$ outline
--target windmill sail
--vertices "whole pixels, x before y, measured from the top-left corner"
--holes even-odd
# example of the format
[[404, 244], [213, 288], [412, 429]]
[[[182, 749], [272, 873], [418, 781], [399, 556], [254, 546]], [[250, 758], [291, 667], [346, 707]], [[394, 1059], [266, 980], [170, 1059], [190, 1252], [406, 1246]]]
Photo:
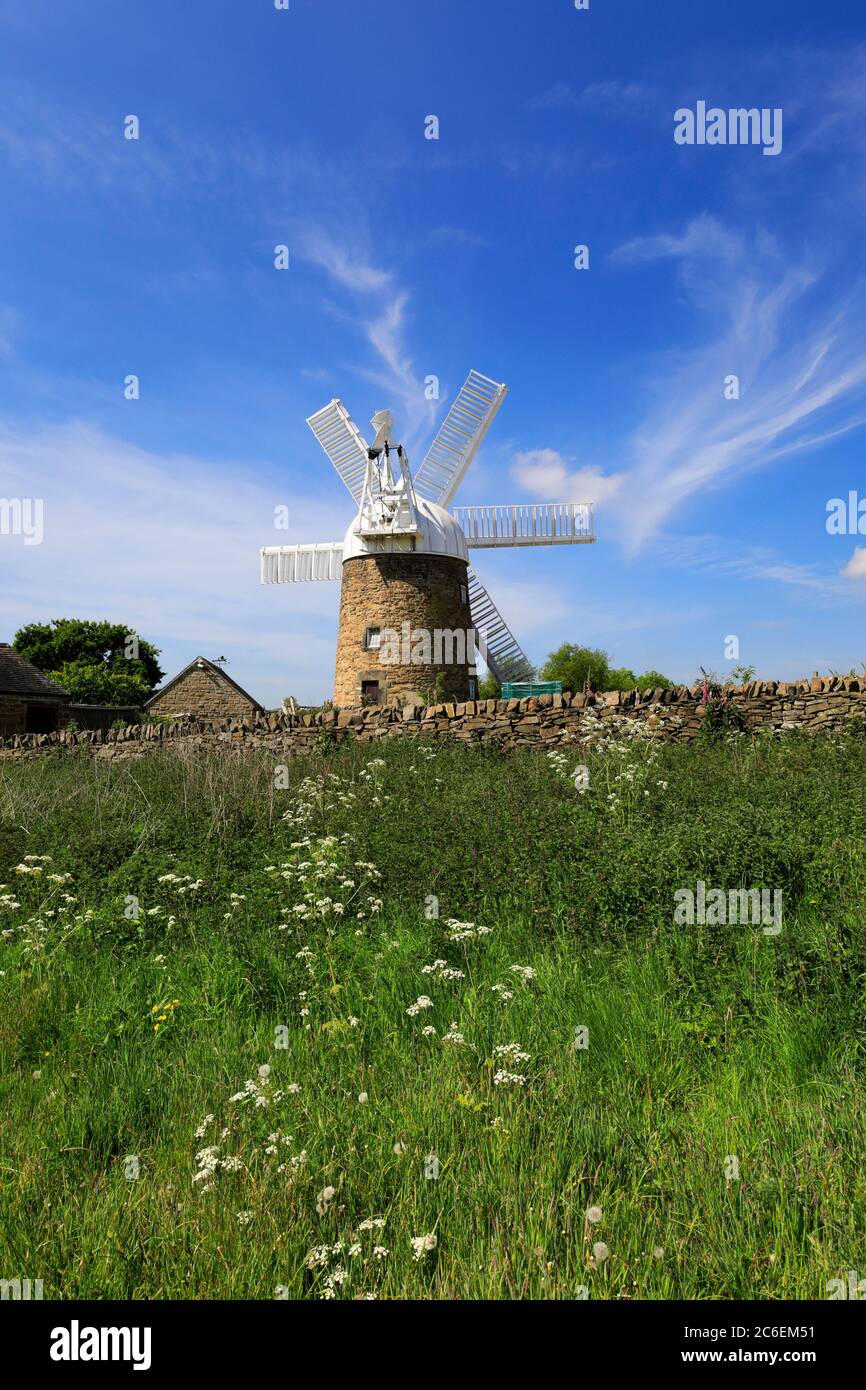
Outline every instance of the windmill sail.
[[343, 554], [343, 542], [304, 544], [262, 548], [260, 552], [261, 562], [261, 580], [262, 584], [305, 582], [340, 579]]
[[518, 504], [506, 506], [483, 505], [454, 508], [452, 514], [464, 534], [469, 548], [513, 547], [589, 543], [595, 542], [592, 505], [573, 503], [544, 503], [540, 504]]
[[472, 370], [454, 401], [415, 477], [415, 488], [419, 495], [444, 507], [448, 506], [507, 393], [507, 386], [497, 383], [477, 372]]
[[477, 634], [477, 646], [488, 668], [500, 684], [507, 682], [532, 681], [535, 677], [535, 669], [520, 647], [473, 568], [468, 566], [468, 593], [473, 625]]
[[306, 420], [308, 424], [356, 503], [360, 505], [366, 473], [368, 446], [341, 401], [335, 399]]

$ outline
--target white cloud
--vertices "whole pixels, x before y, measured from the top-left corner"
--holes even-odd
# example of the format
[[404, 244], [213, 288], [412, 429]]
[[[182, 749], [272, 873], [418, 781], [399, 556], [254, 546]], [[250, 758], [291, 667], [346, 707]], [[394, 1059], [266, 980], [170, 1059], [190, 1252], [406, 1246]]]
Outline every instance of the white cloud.
[[380, 270], [370, 264], [352, 249], [340, 245], [320, 231], [307, 233], [304, 244], [303, 253], [307, 259], [320, 266], [333, 279], [346, 288], [361, 294], [388, 290], [392, 283], [392, 277], [388, 272]]
[[866, 547], [856, 547], [851, 558], [843, 568], [841, 573], [846, 579], [866, 580]]
[[479, 233], [453, 225], [448, 224], [437, 227], [429, 235], [427, 239], [428, 243], [434, 245], [447, 245], [471, 248], [484, 248], [489, 247], [493, 244], [489, 238]]
[[[862, 291], [850, 290], [843, 304], [819, 295], [820, 269], [784, 257], [772, 239], [759, 233], [748, 240], [707, 216], [694, 219], [680, 234], [663, 234], [627, 243], [612, 255], [616, 264], [649, 265], [658, 260], [674, 261], [687, 299], [700, 311], [707, 326], [703, 340], [655, 359], [649, 410], [627, 447], [627, 487], [620, 492], [622, 535], [634, 549], [658, 534], [663, 521], [694, 495], [723, 485], [746, 471], [817, 446], [858, 427], [866, 417], [866, 358]], [[739, 399], [725, 399], [725, 381], [734, 374], [739, 380]]]
[[623, 482], [623, 474], [604, 475], [598, 468], [588, 466], [570, 470], [566, 459], [554, 449], [541, 448], [516, 453], [512, 465], [512, 477], [526, 490], [545, 500], [590, 503], [603, 503], [617, 494]]
[[322, 269], [340, 287], [351, 292], [357, 303], [353, 314], [342, 314], [364, 338], [374, 354], [374, 365], [358, 364], [354, 369], [358, 376], [376, 386], [384, 395], [376, 408], [391, 408], [394, 412], [400, 439], [411, 451], [423, 432], [430, 432], [436, 416], [436, 405], [425, 396], [423, 383], [416, 373], [406, 343], [408, 293], [396, 285], [393, 274], [374, 267], [359, 250], [339, 246], [324, 231], [307, 230], [303, 244], [303, 255]]
[[529, 100], [527, 109], [538, 110], [593, 109], [609, 112], [646, 105], [656, 94], [656, 89], [644, 83], [610, 80], [590, 84], [579, 91], [563, 81], [558, 81], [543, 92]]
[[[304, 495], [278, 481], [267, 481], [267, 470], [252, 461], [216, 465], [200, 458], [154, 454], [82, 422], [29, 429], [17, 423], [0, 421], [0, 496], [44, 498], [45, 536], [42, 545], [25, 547], [19, 537], [1, 536], [4, 584], [0, 600], [0, 636], [7, 641], [21, 624], [63, 616], [106, 617], [131, 624], [166, 652], [161, 663], [171, 671], [213, 646], [232, 660], [231, 673], [246, 688], [266, 700], [273, 681], [304, 699], [327, 696], [332, 688], [339, 588], [338, 584], [260, 585], [258, 552], [261, 545], [341, 539], [351, 516], [351, 504], [335, 478], [333, 503]], [[274, 507], [283, 504], [290, 508], [290, 530], [275, 530]]]

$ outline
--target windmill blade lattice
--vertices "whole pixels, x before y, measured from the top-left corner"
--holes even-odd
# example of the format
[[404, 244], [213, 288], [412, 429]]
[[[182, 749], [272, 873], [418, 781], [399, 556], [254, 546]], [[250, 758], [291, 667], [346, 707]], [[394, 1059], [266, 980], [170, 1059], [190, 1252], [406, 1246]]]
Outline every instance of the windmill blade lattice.
[[415, 477], [415, 488], [419, 495], [443, 507], [448, 507], [459, 485], [487, 432], [507, 393], [507, 387], [472, 370], [453, 403]]
[[536, 675], [535, 669], [517, 642], [473, 568], [468, 566], [468, 592], [473, 624], [479, 639], [477, 645], [488, 668], [499, 683], [533, 681]]
[[360, 504], [366, 473], [368, 446], [340, 400], [334, 399], [328, 405], [307, 419], [308, 424], [356, 503]]
[[262, 584], [308, 582], [340, 579], [344, 547], [342, 541], [331, 543], [321, 543], [262, 548], [260, 552], [261, 562], [261, 580]]
[[464, 534], [468, 548], [515, 547], [591, 543], [595, 541], [592, 504], [552, 503], [496, 505], [477, 505], [454, 508], [452, 515]]

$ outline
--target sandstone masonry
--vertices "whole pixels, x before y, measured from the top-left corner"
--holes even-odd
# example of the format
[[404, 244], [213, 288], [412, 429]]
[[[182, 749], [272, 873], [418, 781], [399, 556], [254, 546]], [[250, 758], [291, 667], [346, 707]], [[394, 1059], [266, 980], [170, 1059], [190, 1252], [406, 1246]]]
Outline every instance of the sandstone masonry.
[[447, 660], [447, 649], [439, 662], [412, 663], [394, 662], [380, 661], [381, 649], [369, 646], [369, 629], [401, 631], [405, 621], [413, 631], [462, 633], [465, 653], [465, 635], [472, 626], [467, 584], [467, 564], [457, 557], [412, 552], [387, 553], [351, 558], [343, 562], [334, 702], [339, 706], [359, 706], [367, 700], [385, 703], [396, 695], [420, 703], [425, 691], [433, 691], [438, 673], [443, 674], [445, 698], [464, 701], [469, 693], [469, 666], [474, 663], [474, 647], [460, 660]]
[[144, 706], [148, 713], [172, 716], [222, 720], [232, 717], [251, 717], [263, 713], [261, 706], [228, 676], [224, 670], [202, 657], [198, 657], [151, 697]]
[[[523, 700], [449, 702], [430, 707], [393, 705], [325, 711], [315, 715], [253, 714], [230, 719], [196, 719], [118, 729], [14, 735], [0, 742], [0, 759], [30, 757], [55, 748], [78, 748], [102, 757], [136, 756], [157, 745], [221, 746], [236, 750], [263, 748], [284, 757], [311, 749], [325, 737], [337, 743], [352, 737], [364, 743], [392, 737], [443, 738], [470, 743], [493, 743], [504, 751], [520, 747], [554, 748], [583, 742], [581, 722], [589, 710], [614, 734], [628, 719], [642, 720], [654, 737], [677, 742], [689, 741], [700, 733], [705, 710], [699, 685], [692, 689], [616, 692], [594, 695], [545, 695]], [[801, 682], [756, 682], [726, 689], [732, 704], [743, 713], [747, 733], [803, 729], [812, 733], [866, 730], [866, 679], [833, 676]]]

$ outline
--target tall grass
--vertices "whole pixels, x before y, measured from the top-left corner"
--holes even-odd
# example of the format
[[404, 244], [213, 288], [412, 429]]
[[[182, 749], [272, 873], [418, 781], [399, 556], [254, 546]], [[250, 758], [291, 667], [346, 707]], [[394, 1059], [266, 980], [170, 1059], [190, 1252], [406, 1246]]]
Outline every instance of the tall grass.
[[[866, 1143], [863, 1098], [866, 865], [866, 745], [791, 739], [588, 754], [590, 789], [578, 793], [559, 758], [396, 743], [291, 761], [286, 788], [269, 755], [156, 750], [140, 761], [111, 765], [64, 753], [0, 768], [0, 1126], [0, 1278], [42, 1278], [46, 1297], [347, 1298], [824, 1298], [828, 1280], [866, 1266]], [[785, 923], [775, 938], [752, 926], [676, 926], [673, 893], [700, 880], [724, 888], [781, 888]], [[440, 960], [459, 979], [423, 972]], [[431, 1248], [414, 1257], [412, 1240], [423, 1235]], [[447, 924], [490, 928], [480, 936]]]

